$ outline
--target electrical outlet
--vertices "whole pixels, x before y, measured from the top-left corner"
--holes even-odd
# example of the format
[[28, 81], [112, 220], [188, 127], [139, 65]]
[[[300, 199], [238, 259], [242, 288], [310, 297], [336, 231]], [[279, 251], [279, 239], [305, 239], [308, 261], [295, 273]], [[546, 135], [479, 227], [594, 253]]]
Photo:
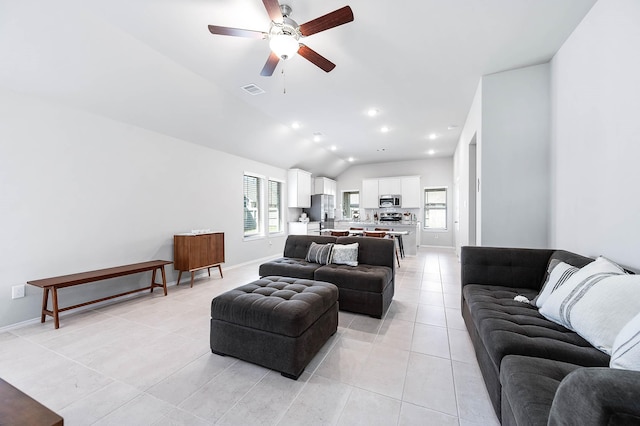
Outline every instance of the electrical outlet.
[[12, 299], [22, 298], [25, 297], [25, 289], [26, 285], [24, 284], [20, 284], [22, 285], [18, 285], [12, 286]]

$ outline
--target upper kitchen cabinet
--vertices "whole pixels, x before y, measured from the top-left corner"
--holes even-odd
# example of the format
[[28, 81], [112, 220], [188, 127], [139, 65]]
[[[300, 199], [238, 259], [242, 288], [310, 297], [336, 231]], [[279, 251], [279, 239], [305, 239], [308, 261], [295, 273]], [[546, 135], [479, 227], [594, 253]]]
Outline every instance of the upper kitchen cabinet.
[[337, 196], [337, 185], [336, 181], [325, 177], [319, 177], [314, 179], [314, 190], [311, 195], [321, 194]]
[[392, 177], [394, 178], [382, 178], [378, 179], [378, 195], [398, 195], [402, 193], [402, 178]]
[[366, 209], [377, 208], [379, 207], [378, 186], [379, 179], [363, 179], [362, 184], [362, 190], [360, 196], [360, 207]]
[[311, 190], [312, 184], [311, 177], [311, 173], [305, 171], [300, 169], [290, 169], [288, 172], [288, 177], [287, 181], [288, 185], [288, 208], [309, 208], [311, 205]]
[[404, 208], [420, 208], [421, 201], [420, 176], [409, 176], [407, 177], [401, 177], [401, 207]]

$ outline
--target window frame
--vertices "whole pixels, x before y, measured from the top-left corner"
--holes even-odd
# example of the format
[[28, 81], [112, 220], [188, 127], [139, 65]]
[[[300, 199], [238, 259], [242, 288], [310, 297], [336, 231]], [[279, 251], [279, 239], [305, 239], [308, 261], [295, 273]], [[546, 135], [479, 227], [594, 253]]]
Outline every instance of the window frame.
[[[423, 187], [423, 212], [422, 216], [423, 222], [422, 229], [426, 231], [435, 232], [448, 232], [449, 212], [449, 193], [447, 186], [435, 186], [431, 187]], [[444, 220], [444, 227], [431, 227], [427, 225], [427, 212], [432, 210], [444, 210], [445, 217]], [[431, 203], [432, 207], [427, 204], [428, 198], [427, 193], [430, 191], [444, 191], [445, 199], [444, 203], [435, 203]], [[433, 204], [437, 204], [439, 205], [444, 204], [443, 208], [434, 207]]]
[[[284, 194], [285, 184], [284, 180], [270, 177], [266, 180], [267, 190], [266, 205], [266, 209], [267, 213], [265, 218], [267, 222], [266, 227], [267, 233], [270, 235], [284, 234], [285, 230], [284, 213]], [[276, 231], [271, 231], [270, 226], [271, 219], [270, 218], [271, 210], [270, 206], [271, 192], [271, 183], [273, 182], [279, 184], [278, 211], [279, 221], [278, 225], [279, 229]]]
[[[361, 206], [361, 194], [359, 189], [354, 189], [352, 190], [341, 190], [342, 215], [343, 219], [353, 220], [353, 213], [350, 205], [345, 205], [345, 198], [347, 194], [358, 194], [359, 200], [358, 206], [357, 208], [359, 216], [362, 209]], [[348, 212], [352, 214], [344, 214]]]
[[[264, 208], [265, 198], [264, 194], [265, 180], [265, 176], [260, 174], [245, 171], [243, 174], [243, 208], [245, 209], [243, 217], [243, 240], [250, 240], [265, 238], [265, 223], [264, 214], [265, 210]], [[247, 207], [244, 200], [247, 199], [245, 180], [248, 177], [257, 179], [257, 197], [255, 210], [257, 218], [253, 217], [257, 227], [257, 232], [252, 234], [247, 234], [246, 225], [247, 215], [246, 217]]]

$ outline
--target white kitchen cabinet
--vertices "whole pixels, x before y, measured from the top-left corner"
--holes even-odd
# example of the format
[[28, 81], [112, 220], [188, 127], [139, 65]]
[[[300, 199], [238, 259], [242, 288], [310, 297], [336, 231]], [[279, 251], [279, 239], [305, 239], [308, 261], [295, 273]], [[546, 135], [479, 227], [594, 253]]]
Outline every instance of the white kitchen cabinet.
[[313, 195], [320, 194], [324, 194], [336, 196], [337, 190], [337, 185], [336, 181], [325, 177], [319, 177], [314, 179], [314, 188]]
[[379, 207], [378, 186], [378, 179], [363, 179], [362, 184], [362, 190], [360, 196], [360, 208], [368, 209], [377, 208]]
[[290, 169], [288, 172], [288, 177], [287, 181], [288, 185], [288, 208], [309, 208], [311, 205], [311, 173], [305, 171], [300, 169]]
[[394, 178], [382, 178], [378, 179], [378, 195], [398, 195], [402, 193], [402, 178], [392, 177]]
[[288, 231], [289, 235], [313, 235], [318, 236], [320, 233], [320, 222], [309, 222], [305, 223], [301, 222], [289, 222]]
[[421, 208], [421, 201], [420, 176], [409, 176], [401, 178], [401, 208]]

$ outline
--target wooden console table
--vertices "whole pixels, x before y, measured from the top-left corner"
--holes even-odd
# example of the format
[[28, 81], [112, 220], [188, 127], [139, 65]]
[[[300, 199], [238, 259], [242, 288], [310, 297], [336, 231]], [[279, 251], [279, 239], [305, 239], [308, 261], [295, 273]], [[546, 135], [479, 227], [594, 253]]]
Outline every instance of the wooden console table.
[[[59, 328], [59, 313], [65, 311], [137, 292], [148, 290], [153, 293], [154, 288], [159, 287], [163, 288], [165, 297], [167, 295], [166, 276], [164, 266], [172, 263], [171, 261], [159, 260], [145, 262], [98, 270], [37, 280], [29, 281], [26, 283], [43, 288], [43, 296], [41, 320], [44, 324], [46, 315], [53, 316], [56, 330]], [[63, 308], [59, 308], [58, 303], [58, 289], [73, 286], [114, 278], [147, 271], [153, 271], [150, 286], [129, 291]], [[155, 283], [157, 270], [161, 271], [162, 283]], [[49, 291], [52, 295], [52, 309], [48, 310], [48, 303]]]
[[0, 425], [22, 425], [63, 426], [64, 422], [63, 418], [10, 384], [0, 378]]
[[191, 233], [174, 235], [174, 269], [179, 271], [178, 277], [176, 285], [179, 285], [182, 272], [191, 272], [191, 287], [193, 287], [195, 271], [207, 269], [210, 277], [210, 267], [218, 267], [221, 277], [223, 277], [221, 265], [225, 261], [224, 240], [224, 233], [220, 232], [212, 232], [214, 233], [193, 234]]

